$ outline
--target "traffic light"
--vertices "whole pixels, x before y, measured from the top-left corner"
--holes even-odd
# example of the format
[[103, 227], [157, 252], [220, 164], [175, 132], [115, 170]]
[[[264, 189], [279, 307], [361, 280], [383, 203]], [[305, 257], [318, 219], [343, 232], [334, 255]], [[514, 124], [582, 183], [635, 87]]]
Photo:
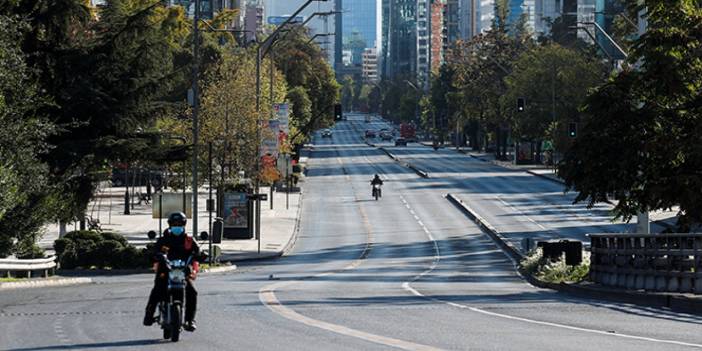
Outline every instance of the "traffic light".
[[568, 135], [572, 138], [578, 137], [577, 136], [577, 123], [575, 122], [570, 122], [569, 125], [569, 130]]
[[525, 108], [525, 98], [521, 97], [520, 97], [518, 98], [517, 99], [517, 112], [524, 112]]
[[335, 121], [339, 121], [343, 119], [342, 110], [342, 105], [340, 104], [335, 104], [334, 109], [334, 111]]

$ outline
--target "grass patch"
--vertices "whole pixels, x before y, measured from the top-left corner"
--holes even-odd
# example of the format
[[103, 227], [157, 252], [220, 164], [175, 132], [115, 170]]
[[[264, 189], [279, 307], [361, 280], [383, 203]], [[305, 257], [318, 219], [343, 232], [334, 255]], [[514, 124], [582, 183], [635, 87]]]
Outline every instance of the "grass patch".
[[527, 274], [533, 276], [539, 280], [551, 283], [576, 283], [584, 280], [588, 277], [590, 262], [590, 253], [583, 250], [583, 260], [581, 264], [576, 266], [569, 266], [565, 264], [565, 258], [564, 254], [559, 260], [553, 262], [543, 257], [543, 253], [541, 248], [536, 248], [527, 254], [520, 263], [520, 269], [523, 274]]
[[16, 282], [24, 279], [22, 278], [10, 278], [4, 277], [6, 278], [0, 278], [0, 283], [9, 282]]

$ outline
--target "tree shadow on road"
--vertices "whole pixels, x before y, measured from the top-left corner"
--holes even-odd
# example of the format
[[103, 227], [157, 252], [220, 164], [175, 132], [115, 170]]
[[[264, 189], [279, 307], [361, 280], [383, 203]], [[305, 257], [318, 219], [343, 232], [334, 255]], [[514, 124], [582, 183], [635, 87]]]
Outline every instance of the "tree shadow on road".
[[130, 340], [110, 342], [89, 343], [79, 344], [57, 345], [10, 349], [7, 351], [43, 351], [58, 350], [91, 349], [98, 349], [103, 348], [107, 349], [116, 348], [128, 348], [140, 346], [155, 345], [163, 343], [170, 342], [165, 340], [157, 339], [143, 339], [139, 340]]

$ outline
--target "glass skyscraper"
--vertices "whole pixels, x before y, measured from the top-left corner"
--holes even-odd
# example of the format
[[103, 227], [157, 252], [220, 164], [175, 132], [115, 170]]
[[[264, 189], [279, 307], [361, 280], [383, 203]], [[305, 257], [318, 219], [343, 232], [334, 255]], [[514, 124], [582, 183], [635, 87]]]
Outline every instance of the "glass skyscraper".
[[361, 64], [363, 51], [367, 48], [373, 48], [380, 49], [380, 29], [381, 25], [380, 20], [381, 13], [380, 6], [380, 0], [343, 0], [341, 8], [342, 13], [341, 18], [342, 40], [343, 50], [352, 51], [352, 64]]

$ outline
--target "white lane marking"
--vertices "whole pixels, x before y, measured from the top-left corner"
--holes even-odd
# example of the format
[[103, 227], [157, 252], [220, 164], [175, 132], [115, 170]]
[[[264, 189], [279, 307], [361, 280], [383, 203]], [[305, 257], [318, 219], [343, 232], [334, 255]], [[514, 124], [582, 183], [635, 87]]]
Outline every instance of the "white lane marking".
[[300, 314], [282, 305], [276, 297], [274, 292], [276, 288], [284, 286], [283, 284], [277, 286], [275, 284], [259, 291], [259, 298], [268, 308], [286, 318], [309, 326], [352, 337], [383, 345], [397, 348], [405, 350], [424, 350], [431, 351], [439, 349], [433, 347], [373, 334], [342, 326], [310, 318]]
[[56, 319], [54, 323], [54, 331], [56, 336], [59, 340], [62, 343], [69, 344], [71, 341], [66, 334], [63, 329], [62, 323], [64, 318], [65, 318], [65, 315], [59, 315]]
[[[387, 346], [405, 350], [422, 351], [440, 351], [441, 349], [430, 346], [369, 333], [343, 326], [311, 318], [303, 315], [283, 305], [277, 298], [274, 290], [295, 284], [305, 279], [316, 278], [333, 275], [339, 272], [332, 271], [317, 274], [304, 279], [279, 282], [263, 287], [259, 290], [259, 300], [268, 308], [275, 313], [287, 319], [307, 325], [339, 334], [352, 337]], [[373, 237], [368, 218], [364, 210], [359, 206], [361, 214], [367, 234], [367, 241], [363, 251], [358, 259], [341, 269], [343, 271], [354, 269], [361, 265], [370, 252], [373, 242]]]
[[[430, 241], [432, 241], [435, 251], [434, 259], [429, 268], [409, 281], [402, 283], [402, 287], [414, 295], [420, 297], [436, 302], [446, 304], [457, 308], [470, 310], [470, 311], [482, 314], [505, 319], [519, 321], [527, 323], [552, 327], [594, 334], [658, 343], [692, 347], [702, 349], [702, 344], [697, 344], [665, 339], [661, 339], [618, 333], [612, 333], [607, 331], [578, 327], [562, 324], [542, 321], [499, 313], [487, 311], [476, 307], [447, 301], [431, 296], [425, 295], [411, 286], [411, 283], [415, 282], [435, 270], [441, 258], [441, 254], [437, 243], [430, 232], [424, 227]], [[407, 204], [404, 198], [401, 197], [403, 202]]]
[[526, 214], [522, 211], [518, 209], [514, 206], [506, 202], [502, 197], [498, 196], [496, 198], [504, 205], [508, 207], [517, 212], [531, 222], [536, 225], [540, 228], [545, 231], [553, 232], [554, 231], [547, 228]]

